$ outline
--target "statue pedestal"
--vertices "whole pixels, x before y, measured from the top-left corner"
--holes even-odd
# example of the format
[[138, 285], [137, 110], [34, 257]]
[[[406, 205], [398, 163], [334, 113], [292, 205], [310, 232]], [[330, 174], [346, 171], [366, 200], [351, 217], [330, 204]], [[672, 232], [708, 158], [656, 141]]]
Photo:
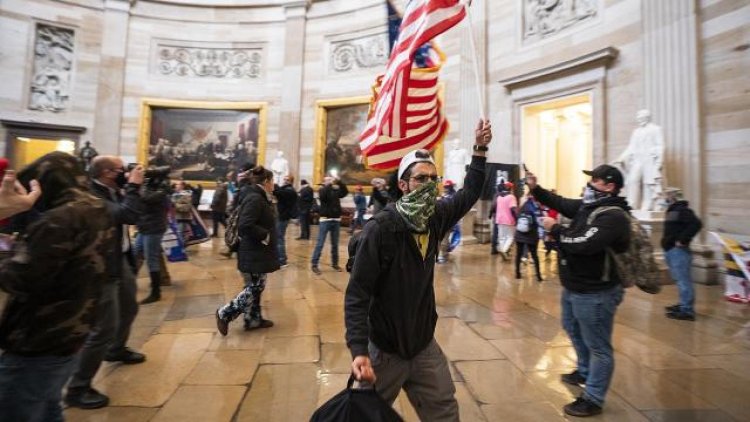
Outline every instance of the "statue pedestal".
[[474, 227], [476, 219], [477, 211], [476, 209], [472, 208], [462, 219], [460, 223], [461, 227], [461, 245], [469, 245], [478, 243], [478, 239], [474, 235]]
[[719, 284], [718, 269], [717, 261], [714, 258], [714, 251], [709, 245], [705, 245], [692, 243], [691, 246], [693, 257], [691, 273], [694, 283], [697, 283], [707, 285], [715, 285]]

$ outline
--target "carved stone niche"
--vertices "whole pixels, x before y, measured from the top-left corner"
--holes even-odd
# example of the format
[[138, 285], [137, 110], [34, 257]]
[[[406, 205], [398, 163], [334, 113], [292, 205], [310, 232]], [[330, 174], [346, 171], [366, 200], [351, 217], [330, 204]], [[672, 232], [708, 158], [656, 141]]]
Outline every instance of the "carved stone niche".
[[32, 110], [59, 112], [67, 110], [70, 99], [70, 94], [69, 90], [74, 60], [74, 31], [70, 29], [52, 26], [47, 24], [37, 23], [34, 42], [33, 73], [30, 83], [30, 94], [28, 108]]
[[261, 44], [253, 43], [220, 43], [166, 40], [156, 40], [152, 49], [152, 71], [158, 74], [171, 77], [188, 77], [230, 79], [257, 79], [262, 76], [263, 54], [263, 48]]
[[530, 43], [551, 37], [567, 29], [593, 19], [601, 13], [601, 0], [522, 0], [522, 39], [524, 44]]
[[377, 28], [377, 31], [358, 31], [354, 33], [337, 35], [328, 37], [328, 68], [329, 74], [340, 74], [361, 69], [367, 69], [384, 66], [387, 62], [389, 51], [387, 32], [382, 31], [382, 28]]

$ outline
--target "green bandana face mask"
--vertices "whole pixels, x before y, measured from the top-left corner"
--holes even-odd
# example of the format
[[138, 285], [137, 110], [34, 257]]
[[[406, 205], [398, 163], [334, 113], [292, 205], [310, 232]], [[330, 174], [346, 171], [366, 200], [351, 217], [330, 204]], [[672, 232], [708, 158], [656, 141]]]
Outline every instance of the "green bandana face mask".
[[430, 181], [423, 184], [417, 189], [405, 195], [396, 202], [396, 209], [406, 222], [410, 230], [417, 233], [427, 233], [427, 220], [434, 214], [437, 200], [438, 190], [436, 181]]

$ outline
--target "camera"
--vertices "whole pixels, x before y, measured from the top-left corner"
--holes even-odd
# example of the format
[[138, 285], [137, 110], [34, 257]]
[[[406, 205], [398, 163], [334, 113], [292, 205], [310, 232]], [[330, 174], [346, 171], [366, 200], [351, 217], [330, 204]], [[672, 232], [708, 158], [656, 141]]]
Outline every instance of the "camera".
[[[158, 166], [146, 169], [144, 172], [145, 185], [153, 189], [157, 189], [164, 188], [169, 186], [169, 175], [171, 172], [171, 166]], [[138, 163], [129, 163], [126, 170], [129, 172], [139, 165]]]

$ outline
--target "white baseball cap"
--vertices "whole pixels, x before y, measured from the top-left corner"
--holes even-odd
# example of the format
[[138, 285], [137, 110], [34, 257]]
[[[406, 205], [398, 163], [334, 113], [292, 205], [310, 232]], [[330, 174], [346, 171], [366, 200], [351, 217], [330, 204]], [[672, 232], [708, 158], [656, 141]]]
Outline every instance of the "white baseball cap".
[[399, 180], [401, 179], [403, 174], [411, 165], [415, 163], [426, 162], [435, 165], [434, 161], [427, 150], [423, 149], [418, 149], [410, 152], [402, 158], [399, 166], [397, 175]]

